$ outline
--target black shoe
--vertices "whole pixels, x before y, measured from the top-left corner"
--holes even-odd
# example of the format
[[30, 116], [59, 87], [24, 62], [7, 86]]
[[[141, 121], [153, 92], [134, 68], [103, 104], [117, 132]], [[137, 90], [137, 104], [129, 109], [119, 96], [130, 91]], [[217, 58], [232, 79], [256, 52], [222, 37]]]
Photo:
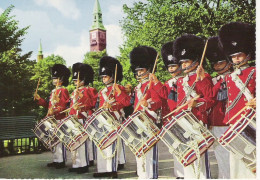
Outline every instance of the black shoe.
[[55, 166], [59, 163], [55, 162], [51, 162], [53, 163], [49, 163], [48, 162], [47, 167], [57, 167]]
[[117, 178], [118, 177], [117, 172], [107, 172], [103, 173], [95, 173], [94, 172], [93, 177], [106, 177]]
[[94, 166], [94, 160], [90, 161], [89, 162], [89, 167]]
[[80, 168], [69, 168], [68, 171], [71, 172], [78, 172], [76, 171]]
[[124, 168], [124, 164], [118, 164], [118, 166], [117, 170], [125, 169]]
[[77, 168], [77, 173], [80, 174], [84, 173], [89, 172], [89, 168], [90, 167], [87, 166], [83, 167]]
[[111, 176], [108, 176], [114, 179], [117, 179], [118, 177], [118, 176], [117, 172], [110, 172], [109, 175]]
[[95, 173], [94, 172], [93, 177], [106, 177], [105, 174], [107, 173]]
[[184, 179], [184, 177], [178, 177], [175, 179]]
[[65, 168], [66, 166], [65, 167], [65, 162], [60, 162], [62, 163], [57, 163], [56, 168], [57, 169]]

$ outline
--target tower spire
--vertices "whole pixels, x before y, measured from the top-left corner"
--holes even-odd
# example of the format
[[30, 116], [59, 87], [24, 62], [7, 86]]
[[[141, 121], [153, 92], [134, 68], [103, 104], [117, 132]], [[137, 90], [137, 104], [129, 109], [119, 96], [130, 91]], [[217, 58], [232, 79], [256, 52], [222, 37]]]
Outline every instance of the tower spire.
[[95, 0], [95, 3], [93, 11], [94, 20], [92, 25], [91, 30], [98, 29], [105, 30], [105, 28], [102, 21], [102, 13], [99, 2], [98, 0]]
[[93, 13], [94, 20], [92, 24], [91, 28], [89, 32], [90, 32], [90, 51], [103, 51], [105, 48], [106, 50], [106, 30], [103, 24], [102, 19], [102, 14], [99, 2], [98, 0], [95, 0], [95, 3]]
[[39, 61], [43, 59], [42, 49], [41, 38], [40, 40], [39, 49], [38, 50], [37, 61]]

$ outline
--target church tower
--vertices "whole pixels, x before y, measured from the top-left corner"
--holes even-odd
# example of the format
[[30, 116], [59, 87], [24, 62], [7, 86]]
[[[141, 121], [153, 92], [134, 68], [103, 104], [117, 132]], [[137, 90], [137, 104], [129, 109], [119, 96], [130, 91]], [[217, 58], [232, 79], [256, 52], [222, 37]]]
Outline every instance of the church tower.
[[40, 41], [40, 45], [39, 46], [37, 58], [37, 62], [38, 62], [43, 59], [42, 49], [41, 40]]
[[89, 32], [90, 32], [90, 51], [101, 51], [105, 49], [106, 49], [106, 30], [103, 24], [102, 19], [102, 14], [99, 2], [98, 0], [95, 0], [94, 10], [93, 12], [94, 20], [91, 28]]

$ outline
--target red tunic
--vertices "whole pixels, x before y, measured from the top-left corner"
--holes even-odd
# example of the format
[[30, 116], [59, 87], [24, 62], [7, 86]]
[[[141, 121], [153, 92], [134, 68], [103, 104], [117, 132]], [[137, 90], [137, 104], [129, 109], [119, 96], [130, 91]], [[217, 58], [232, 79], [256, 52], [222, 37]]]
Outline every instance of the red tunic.
[[[54, 111], [55, 111], [54, 113], [55, 119], [60, 120], [64, 118], [65, 118], [66, 114], [65, 113], [61, 113], [61, 114], [59, 113], [67, 108], [67, 104], [69, 99], [69, 94], [67, 89], [60, 87], [59, 87], [56, 92], [56, 89], [52, 90], [49, 101], [49, 104], [42, 98], [39, 99], [38, 102], [39, 105], [49, 109], [53, 107]], [[56, 93], [60, 99], [59, 102], [54, 102], [56, 101], [52, 100], [52, 97], [54, 93]]]
[[[238, 76], [241, 81], [242, 79], [242, 81], [244, 85], [251, 71], [254, 71], [246, 87], [247, 87], [251, 94], [253, 98], [256, 96], [256, 76], [255, 67], [247, 67], [244, 69], [245, 68], [241, 68], [241, 70], [240, 74], [236, 75]], [[226, 76], [225, 79], [227, 84], [228, 96], [227, 108], [229, 108], [229, 107], [237, 96], [239, 94], [240, 90], [236, 85], [235, 82], [236, 81], [232, 79], [232, 74], [236, 73], [236, 69], [234, 72]], [[224, 122], [226, 123], [235, 115], [243, 108], [245, 107], [245, 105], [248, 101], [245, 95], [243, 94], [242, 94], [237, 103], [228, 113], [227, 111], [225, 117]], [[234, 124], [237, 120], [239, 120], [241, 116], [239, 115], [231, 121], [230, 124]]]
[[[163, 117], [175, 109], [177, 105], [177, 84], [176, 86], [177, 80], [181, 77], [180, 76], [172, 78], [165, 82], [163, 86], [160, 86], [158, 82], [153, 88], [158, 94], [161, 98], [162, 104], [162, 117]], [[166, 119], [165, 118], [163, 123], [165, 123]]]
[[[123, 86], [119, 85], [118, 85], [121, 91], [121, 94], [118, 95], [117, 92], [113, 95], [113, 93], [112, 92], [109, 98], [110, 100], [113, 99], [114, 99], [111, 105], [113, 106], [109, 109], [112, 111], [118, 111], [118, 112], [123, 108], [131, 105], [130, 102], [131, 97], [125, 92], [125, 88]], [[111, 91], [113, 86], [112, 85], [110, 86], [103, 88], [105, 89], [100, 90], [98, 94], [99, 98], [99, 107], [102, 107], [105, 101], [108, 97]]]
[[210, 111], [208, 121], [209, 119], [209, 125], [212, 126], [225, 126], [227, 125], [223, 122], [225, 115], [225, 108], [227, 100], [228, 99], [222, 100], [217, 100], [217, 96], [219, 92], [219, 91], [223, 90], [224, 86], [222, 76], [219, 76], [212, 79], [214, 86], [212, 92], [213, 90], [213, 95], [216, 99], [216, 100], [213, 106]]
[[[78, 111], [78, 118], [81, 119], [85, 118], [82, 113], [85, 112], [89, 115], [91, 115], [93, 112], [93, 110], [92, 110], [95, 106], [96, 99], [94, 94], [91, 92], [96, 90], [93, 88], [85, 87], [83, 86], [79, 88], [79, 93], [80, 91], [83, 95], [83, 97], [81, 98], [77, 96], [79, 95], [74, 96], [76, 90], [72, 93], [70, 101], [70, 107], [71, 107], [77, 102], [80, 107], [81, 105], [81, 109], [79, 110]], [[72, 108], [69, 113], [71, 115], [73, 115], [77, 114], [77, 110], [76, 110]]]
[[[196, 107], [192, 108], [192, 113], [200, 120], [206, 124], [208, 123], [207, 119], [208, 119], [207, 115], [207, 111], [214, 103], [214, 101], [212, 93], [213, 84], [212, 83], [212, 79], [210, 75], [206, 73], [205, 78], [201, 81], [196, 82], [195, 85], [193, 89], [196, 93], [189, 97], [191, 99], [197, 96], [198, 95], [200, 95], [200, 98], [195, 102], [199, 103], [196, 105], [199, 107]], [[177, 101], [177, 106], [179, 106], [187, 101], [187, 98], [185, 101], [186, 94], [183, 83], [187, 81], [188, 85], [191, 87], [194, 83], [196, 79], [197, 76], [195, 72], [190, 73], [184, 77], [179, 78], [177, 82], [177, 92], [178, 96]], [[189, 107], [187, 106], [186, 106], [182, 109], [186, 109]]]
[[[154, 84], [152, 82], [151, 84], [151, 88], [149, 89], [145, 87], [149, 85], [149, 80], [144, 80], [143, 82], [138, 84], [135, 88], [135, 97], [134, 108], [135, 110], [138, 103], [142, 98], [144, 95], [145, 96], [145, 100], [147, 100], [148, 104], [148, 110], [153, 111], [155, 111], [162, 107], [162, 103], [161, 99], [158, 94], [153, 88]], [[141, 110], [144, 108], [141, 106], [139, 106], [137, 110]], [[145, 93], [144, 94], [145, 89], [147, 89]], [[143, 94], [143, 96], [141, 95]]]

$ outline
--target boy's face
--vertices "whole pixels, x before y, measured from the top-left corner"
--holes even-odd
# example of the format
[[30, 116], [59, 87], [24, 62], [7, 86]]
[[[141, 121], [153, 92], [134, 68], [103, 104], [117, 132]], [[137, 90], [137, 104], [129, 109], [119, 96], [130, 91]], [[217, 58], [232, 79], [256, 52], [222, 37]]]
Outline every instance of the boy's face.
[[214, 70], [218, 71], [222, 69], [226, 66], [228, 62], [226, 61], [220, 61], [222, 62], [218, 62], [214, 64], [214, 67], [213, 65]]
[[[188, 60], [184, 61], [181, 63], [182, 69], [186, 69], [188, 67], [193, 63], [193, 60]], [[185, 70], [184, 71], [184, 73], [187, 73], [193, 70], [197, 67], [198, 63], [198, 61], [191, 69]]]
[[242, 52], [236, 55], [232, 56], [232, 60], [234, 64], [238, 64], [244, 60], [246, 59], [247, 55], [244, 53]]
[[[79, 85], [80, 86], [84, 85], [84, 82], [80, 80]], [[77, 86], [77, 80], [73, 80], [75, 86]]]
[[170, 65], [169, 67], [168, 65], [168, 70], [170, 73], [175, 71], [180, 67], [177, 65]]
[[142, 68], [142, 69], [137, 70], [137, 75], [139, 76], [147, 72], [147, 69], [146, 68]]
[[128, 93], [132, 92], [131, 91], [131, 86], [127, 85], [125, 87], [125, 91]]
[[56, 86], [57, 82], [58, 82], [58, 79], [53, 79], [52, 84]]
[[109, 80], [111, 77], [107, 75], [103, 75], [105, 76], [102, 76], [102, 80], [105, 85]]

